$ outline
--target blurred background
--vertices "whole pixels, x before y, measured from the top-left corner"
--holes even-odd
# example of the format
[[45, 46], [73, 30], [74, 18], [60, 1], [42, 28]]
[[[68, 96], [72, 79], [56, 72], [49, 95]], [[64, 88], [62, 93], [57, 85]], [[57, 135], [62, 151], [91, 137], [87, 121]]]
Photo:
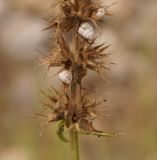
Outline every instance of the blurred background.
[[[116, 0], [117, 4], [111, 7], [111, 12], [116, 16], [107, 18], [100, 41], [107, 41], [108, 44], [112, 43], [112, 46], [109, 50], [109, 52], [115, 51], [108, 59], [109, 62], [113, 62], [116, 64], [111, 66], [111, 72], [106, 73], [108, 78], [112, 82], [109, 84], [104, 83], [94, 72], [84, 80], [84, 84], [88, 87], [102, 88], [97, 97], [100, 98], [107, 98], [107, 102], [103, 116], [95, 124], [96, 128], [103, 129], [109, 132], [120, 132], [128, 134], [113, 138], [99, 138], [91, 136], [80, 137], [80, 152], [82, 160], [157, 160], [157, 74], [156, 70], [157, 66], [157, 7], [157, 1], [153, 0]], [[50, 7], [53, 0], [0, 0], [0, 160], [57, 160], [70, 159], [70, 152], [69, 145], [61, 142], [56, 135], [56, 125], [49, 127], [42, 136], [39, 136], [40, 128], [40, 120], [35, 118], [35, 114], [41, 110], [36, 93], [44, 86], [55, 85], [57, 87], [60, 83], [57, 77], [54, 80], [51, 74], [43, 81], [43, 69], [35, 69], [35, 59], [40, 55], [35, 50], [40, 50], [46, 54], [47, 49], [46, 45], [51, 35], [51, 31], [40, 31], [47, 25], [41, 18], [45, 16], [51, 16], [54, 12]], [[105, 3], [110, 4], [116, 1], [109, 0]], [[100, 82], [96, 87], [95, 81]]]

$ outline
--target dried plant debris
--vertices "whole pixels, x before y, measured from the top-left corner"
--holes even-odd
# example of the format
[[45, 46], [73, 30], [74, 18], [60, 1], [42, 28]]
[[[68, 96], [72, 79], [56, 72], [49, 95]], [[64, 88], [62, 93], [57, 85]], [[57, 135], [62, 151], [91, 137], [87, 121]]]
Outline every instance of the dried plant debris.
[[102, 2], [98, 1], [88, 0], [61, 0], [57, 2], [59, 3], [53, 3], [57, 5], [57, 15], [51, 20], [47, 20], [50, 24], [49, 26], [44, 29], [45, 30], [52, 28], [55, 29], [56, 34], [57, 38], [60, 34], [67, 33], [73, 30], [74, 29], [78, 29], [79, 26], [83, 23], [89, 22], [92, 23], [95, 27], [99, 27], [98, 26], [97, 24], [100, 22], [103, 23], [103, 18], [106, 16], [110, 15], [108, 10], [108, 6], [103, 5]]
[[45, 109], [46, 106], [49, 111], [47, 112], [49, 113], [41, 113], [37, 115], [43, 119], [46, 125], [50, 125], [54, 123], [55, 122], [59, 122], [58, 127], [57, 134], [61, 140], [65, 142], [69, 142], [68, 140], [64, 135], [65, 128], [66, 129], [70, 130], [75, 127], [77, 131], [81, 134], [92, 135], [103, 136], [112, 137], [110, 136], [115, 136], [118, 134], [107, 133], [100, 131], [96, 130], [93, 126], [93, 123], [100, 115], [98, 108], [103, 105], [101, 101], [97, 102], [95, 98], [93, 101], [93, 96], [90, 95], [89, 92], [85, 91], [81, 97], [80, 102], [76, 103], [73, 103], [73, 100], [66, 93], [62, 94], [58, 93], [53, 87], [52, 90], [53, 90], [55, 95], [51, 96], [44, 93], [45, 92], [41, 92], [49, 101], [46, 103], [42, 102]]
[[[46, 126], [55, 122], [59, 122], [58, 130], [57, 133], [60, 139], [66, 142], [70, 141], [64, 136], [64, 130], [66, 129], [69, 131], [75, 128], [75, 131], [79, 133], [89, 135], [106, 136], [108, 137], [117, 135], [115, 134], [111, 134], [96, 130], [93, 126], [93, 122], [99, 115], [98, 107], [102, 104], [95, 99], [81, 86], [81, 82], [83, 78], [87, 75], [89, 69], [90, 70], [94, 71], [104, 78], [103, 74], [104, 70], [109, 70], [104, 60], [109, 54], [106, 50], [111, 46], [104, 43], [97, 45], [96, 42], [97, 39], [95, 35], [97, 29], [99, 29], [99, 24], [102, 23], [105, 16], [110, 15], [108, 11], [109, 6], [106, 6], [101, 3], [101, 1], [91, 0], [56, 0], [52, 6], [53, 7], [57, 8], [57, 12], [55, 16], [50, 20], [46, 19], [50, 25], [49, 25], [45, 30], [52, 28], [53, 30], [53, 35], [52, 42], [53, 46], [51, 50], [50, 54], [39, 57], [40, 64], [47, 65], [48, 69], [55, 67], [61, 67], [57, 74], [63, 85], [67, 87], [71, 86], [71, 91], [70, 93], [64, 88], [61, 93], [60, 93], [53, 88], [54, 94], [49, 95], [42, 92], [43, 95], [48, 98], [48, 103], [42, 103], [48, 108], [49, 112], [48, 114], [39, 114], [42, 118], [46, 119]], [[79, 98], [74, 98], [77, 91], [81, 93], [79, 93]], [[80, 86], [80, 90], [78, 91], [78, 86]]]
[[[62, 67], [60, 72], [71, 69], [74, 64], [77, 64], [79, 74], [83, 78], [86, 74], [88, 69], [98, 72], [103, 78], [102, 70], [104, 69], [109, 70], [103, 60], [107, 55], [106, 51], [109, 46], [105, 46], [105, 43], [97, 46], [94, 44], [96, 39], [94, 36], [96, 24], [100, 21], [103, 23], [102, 19], [109, 14], [107, 10], [108, 6], [102, 5], [102, 1], [86, 0], [61, 0], [59, 1], [55, 1], [52, 7], [57, 5], [58, 11], [57, 15], [53, 19], [49, 21], [50, 25], [45, 29], [54, 28], [54, 34], [52, 40], [53, 46], [54, 46], [51, 52], [47, 57], [39, 57], [41, 64], [47, 64], [48, 68], [55, 67]], [[76, 51], [71, 44], [73, 44], [73, 35], [76, 35], [77, 41], [79, 45], [77, 47], [77, 57], [76, 55]]]
[[[47, 56], [40, 57], [39, 59], [41, 63], [48, 66], [48, 68], [58, 67], [62, 67], [61, 68], [58, 72], [67, 73], [68, 71], [69, 75], [69, 83], [71, 80], [70, 71], [71, 71], [74, 64], [78, 65], [77, 66], [77, 70], [79, 75], [79, 79], [84, 77], [87, 73], [87, 69], [95, 71], [102, 76], [103, 76], [103, 71], [105, 70], [109, 70], [109, 69], [106, 63], [105, 65], [104, 59], [111, 53], [107, 53], [106, 49], [107, 50], [110, 46], [111, 45], [105, 45], [105, 43], [104, 43], [100, 45], [96, 45], [94, 44], [95, 40], [91, 41], [93, 42], [88, 43], [84, 40], [78, 39], [80, 40], [77, 53], [78, 51], [77, 57], [75, 57], [75, 54], [63, 37], [61, 37], [59, 42], [56, 48], [53, 49], [52, 53]], [[65, 71], [67, 72], [62, 72]]]

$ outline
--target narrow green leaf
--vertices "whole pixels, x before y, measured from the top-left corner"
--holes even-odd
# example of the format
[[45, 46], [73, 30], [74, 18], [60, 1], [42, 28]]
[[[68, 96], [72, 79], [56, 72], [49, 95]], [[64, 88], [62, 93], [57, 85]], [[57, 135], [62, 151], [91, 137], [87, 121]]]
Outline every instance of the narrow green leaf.
[[79, 133], [86, 135], [94, 135], [100, 137], [112, 137], [117, 136], [120, 134], [112, 133], [108, 133], [101, 131], [89, 131], [81, 130], [81, 132]]
[[65, 121], [63, 120], [59, 122], [57, 134], [60, 139], [61, 140], [66, 143], [70, 141], [65, 137], [64, 132], [64, 127]]

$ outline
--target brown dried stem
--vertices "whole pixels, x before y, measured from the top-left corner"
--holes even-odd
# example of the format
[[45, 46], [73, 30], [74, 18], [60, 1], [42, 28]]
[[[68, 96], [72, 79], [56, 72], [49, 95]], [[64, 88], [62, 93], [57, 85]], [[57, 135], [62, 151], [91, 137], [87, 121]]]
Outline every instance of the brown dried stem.
[[[75, 105], [77, 108], [77, 97], [78, 89], [77, 84], [78, 78], [77, 63], [76, 61], [74, 64], [73, 62], [72, 71], [72, 77], [73, 77], [71, 85], [71, 97], [73, 105], [72, 104], [73, 108]], [[71, 142], [71, 147], [73, 158], [73, 160], [79, 160], [79, 146], [78, 137], [78, 133], [76, 129], [76, 128], [73, 127], [70, 132]], [[74, 57], [77, 57], [78, 55], [78, 36], [76, 30], [75, 32], [74, 40], [75, 44], [74, 49], [75, 50], [74, 55]], [[79, 27], [77, 25], [76, 29]]]

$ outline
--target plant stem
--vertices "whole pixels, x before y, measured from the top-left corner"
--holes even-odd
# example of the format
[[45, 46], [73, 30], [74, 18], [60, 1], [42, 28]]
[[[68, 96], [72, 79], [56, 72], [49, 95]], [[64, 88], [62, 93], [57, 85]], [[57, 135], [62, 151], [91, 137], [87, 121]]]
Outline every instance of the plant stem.
[[[74, 38], [74, 52], [75, 62], [72, 67], [72, 77], [73, 77], [71, 85], [71, 97], [73, 104], [73, 106], [71, 106], [76, 108], [74, 109], [73, 110], [77, 109], [78, 105], [77, 107], [78, 99], [77, 95], [78, 91], [78, 84], [77, 86], [78, 78], [77, 60], [78, 54], [78, 38], [77, 31], [75, 31]], [[79, 160], [79, 148], [78, 137], [78, 133], [75, 127], [75, 124], [70, 131], [71, 145], [72, 154], [73, 160]]]
[[[79, 151], [78, 136], [78, 132], [77, 132], [75, 127], [73, 127], [70, 132], [71, 147], [73, 160], [79, 160]], [[72, 73], [73, 75], [73, 80], [71, 86], [71, 96], [73, 103], [73, 107], [75, 107], [76, 106], [77, 108], [77, 87], [78, 89], [77, 84], [77, 64], [74, 64]]]
[[77, 130], [76, 132], [73, 128], [70, 133], [71, 139], [71, 144], [72, 154], [73, 160], [79, 160], [79, 148], [78, 139], [78, 135]]
[[[78, 134], [76, 130], [77, 129], [73, 127], [70, 132], [71, 143], [71, 147], [72, 151], [73, 160], [79, 160], [79, 151], [78, 138]], [[77, 70], [76, 66], [74, 66], [73, 71], [73, 80], [71, 86], [71, 94], [73, 102], [73, 107], [77, 106], [76, 102], [77, 100]]]

